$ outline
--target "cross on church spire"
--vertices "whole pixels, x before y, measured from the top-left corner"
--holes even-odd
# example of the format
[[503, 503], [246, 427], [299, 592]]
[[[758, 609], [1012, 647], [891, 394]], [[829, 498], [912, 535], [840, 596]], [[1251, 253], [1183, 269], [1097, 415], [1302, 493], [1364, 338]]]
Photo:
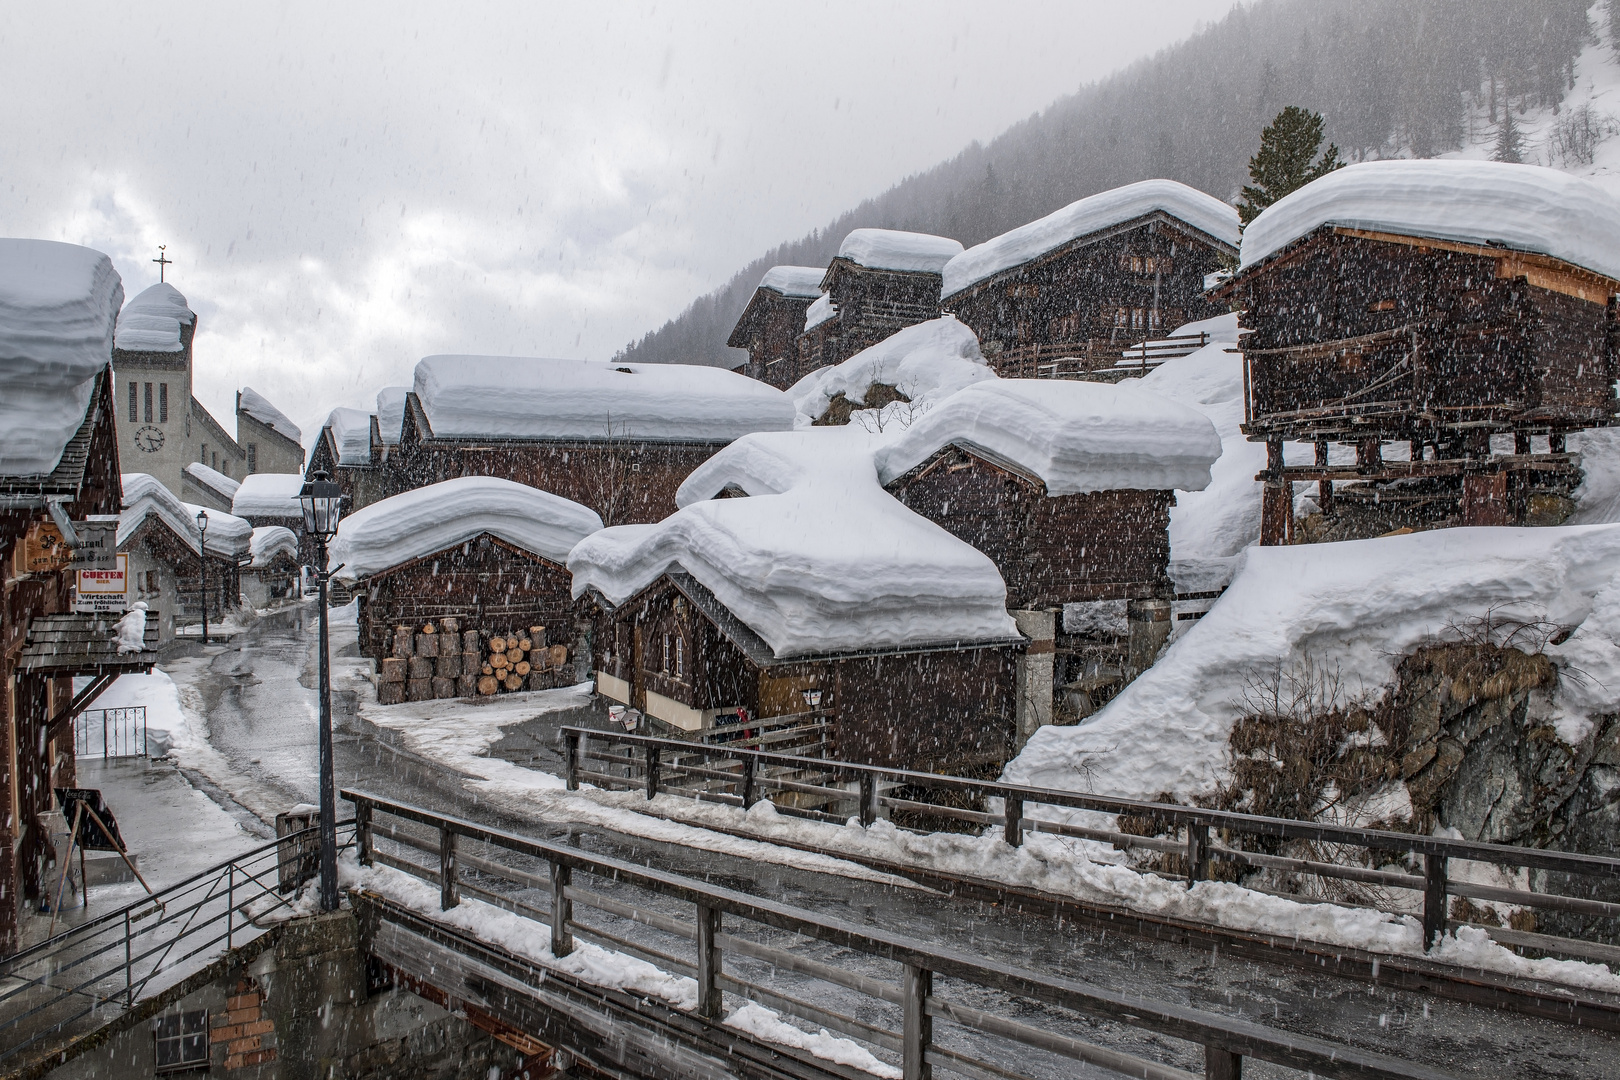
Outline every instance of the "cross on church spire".
[[165, 254], [166, 250], [166, 245], [159, 245], [160, 256], [152, 261], [160, 265], [160, 283], [165, 280], [165, 276], [166, 266], [172, 264], [173, 260], [167, 259]]

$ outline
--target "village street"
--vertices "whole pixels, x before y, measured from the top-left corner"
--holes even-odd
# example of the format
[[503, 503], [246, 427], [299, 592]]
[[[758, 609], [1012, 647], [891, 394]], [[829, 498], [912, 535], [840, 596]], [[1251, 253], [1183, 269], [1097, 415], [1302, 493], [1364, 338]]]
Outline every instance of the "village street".
[[[410, 752], [397, 734], [362, 718], [351, 682], [335, 676], [334, 709], [336, 782], [543, 838], [564, 838], [591, 851], [645, 863], [799, 906], [948, 944], [990, 957], [1246, 1017], [1387, 1052], [1413, 1054], [1466, 1076], [1592, 1077], [1620, 1074], [1620, 1043], [1597, 1034], [1571, 1040], [1568, 1027], [1406, 993], [1394, 993], [1278, 967], [1268, 967], [1084, 928], [872, 879], [875, 875], [849, 864], [850, 877], [808, 869], [785, 850], [780, 862], [666, 842], [568, 819], [565, 801], [538, 802], [533, 813], [481, 794], [475, 780]], [[187, 768], [187, 776], [242, 821], [253, 820], [243, 801], [261, 813], [316, 800], [315, 608], [307, 604], [263, 618], [225, 643], [163, 665], [181, 686], [182, 700], [205, 717], [216, 762], [206, 772]], [[561, 767], [552, 735], [562, 723], [592, 723], [595, 706], [543, 712], [513, 728], [503, 744], [523, 748], [516, 756], [540, 769]], [[337, 618], [333, 628], [334, 671], [354, 670], [354, 623]], [[1149, 1049], [1140, 1033], [1109, 1029], [1108, 1042], [1138, 1051]], [[653, 932], [625, 925], [615, 931], [633, 935]]]

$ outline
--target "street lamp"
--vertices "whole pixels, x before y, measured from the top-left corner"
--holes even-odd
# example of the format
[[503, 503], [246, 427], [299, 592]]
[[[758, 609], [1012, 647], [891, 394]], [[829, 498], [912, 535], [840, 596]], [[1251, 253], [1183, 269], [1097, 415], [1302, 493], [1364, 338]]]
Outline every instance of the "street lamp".
[[202, 644], [208, 644], [208, 596], [206, 578], [206, 532], [209, 520], [206, 511], [200, 510], [196, 516], [199, 532], [199, 551], [202, 615]]
[[327, 569], [327, 544], [337, 531], [342, 499], [340, 486], [324, 471], [318, 471], [303, 486], [299, 495], [306, 532], [316, 541], [319, 618], [319, 759], [320, 811], [320, 904], [323, 911], [335, 911], [339, 904], [336, 865], [335, 804], [328, 636], [328, 582], [332, 573]]

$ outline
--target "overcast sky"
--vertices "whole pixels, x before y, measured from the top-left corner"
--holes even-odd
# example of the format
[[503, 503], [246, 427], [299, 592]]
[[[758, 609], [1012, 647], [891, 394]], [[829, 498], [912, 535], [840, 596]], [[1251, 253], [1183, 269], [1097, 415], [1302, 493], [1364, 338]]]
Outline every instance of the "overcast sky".
[[202, 318], [196, 345], [198, 397], [228, 425], [235, 388], [254, 385], [308, 430], [335, 404], [371, 407], [378, 387], [406, 383], [421, 355], [452, 352], [604, 358], [728, 278], [741, 264], [1076, 89], [1223, 16], [1233, 0], [862, 3], [444, 4], [8, 4], [0, 29], [0, 127], [7, 150], [0, 179], [1, 233], [83, 243], [112, 255], [130, 297], [156, 280], [156, 245], [167, 243], [173, 280]]

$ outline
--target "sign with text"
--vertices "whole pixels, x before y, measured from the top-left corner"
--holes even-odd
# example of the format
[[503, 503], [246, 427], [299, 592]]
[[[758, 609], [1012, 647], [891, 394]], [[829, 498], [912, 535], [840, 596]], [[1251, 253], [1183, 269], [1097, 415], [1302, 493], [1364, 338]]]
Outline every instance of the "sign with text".
[[45, 573], [66, 568], [71, 558], [71, 551], [55, 523], [47, 519], [37, 519], [31, 522], [25, 535], [23, 548], [25, 573]]
[[90, 569], [78, 571], [74, 610], [82, 612], [123, 612], [129, 609], [129, 578], [126, 553], [115, 553], [115, 569], [109, 570]]
[[112, 571], [116, 569], [116, 542], [117, 520], [107, 521], [82, 521], [72, 523], [77, 540], [71, 551], [69, 567], [76, 570]]

